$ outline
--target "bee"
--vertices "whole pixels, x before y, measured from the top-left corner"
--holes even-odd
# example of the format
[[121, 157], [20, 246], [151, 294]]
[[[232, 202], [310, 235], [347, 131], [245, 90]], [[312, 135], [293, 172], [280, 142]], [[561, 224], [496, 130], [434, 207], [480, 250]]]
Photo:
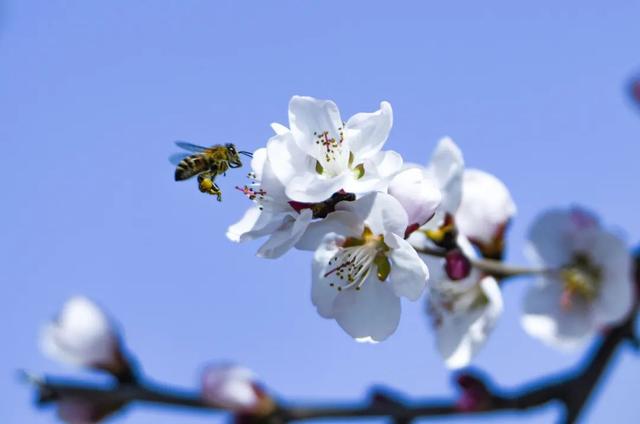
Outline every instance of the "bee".
[[177, 141], [175, 145], [191, 153], [178, 153], [173, 155], [169, 158], [171, 163], [176, 164], [175, 177], [175, 181], [180, 181], [185, 180], [197, 175], [199, 189], [201, 192], [216, 196], [218, 201], [222, 201], [222, 192], [215, 182], [216, 175], [226, 175], [226, 171], [231, 168], [238, 168], [242, 166], [240, 155], [244, 155], [251, 158], [253, 153], [245, 151], [238, 151], [234, 144], [229, 143], [222, 145], [214, 145], [210, 147], [204, 147], [181, 141]]

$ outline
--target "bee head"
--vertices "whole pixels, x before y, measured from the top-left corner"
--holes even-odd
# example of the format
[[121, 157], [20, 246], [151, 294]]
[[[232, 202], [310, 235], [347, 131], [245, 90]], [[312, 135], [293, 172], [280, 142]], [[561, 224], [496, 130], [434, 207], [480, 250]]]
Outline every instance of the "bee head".
[[225, 145], [227, 153], [227, 157], [230, 167], [235, 168], [243, 166], [238, 153], [238, 152], [234, 144], [230, 143], [225, 144]]

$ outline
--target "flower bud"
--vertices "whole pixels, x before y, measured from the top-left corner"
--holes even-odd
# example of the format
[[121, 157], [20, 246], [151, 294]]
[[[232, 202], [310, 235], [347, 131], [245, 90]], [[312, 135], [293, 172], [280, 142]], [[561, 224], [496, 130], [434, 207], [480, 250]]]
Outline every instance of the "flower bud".
[[84, 297], [73, 297], [66, 302], [56, 320], [47, 324], [42, 332], [40, 342], [42, 351], [53, 359], [70, 364], [80, 366], [104, 370], [111, 373], [121, 380], [132, 378], [130, 366], [122, 354], [118, 335], [113, 325], [107, 316], [95, 303]]
[[460, 374], [456, 380], [461, 392], [460, 396], [456, 404], [458, 410], [465, 412], [469, 412], [485, 410], [490, 406], [492, 397], [484, 382], [477, 377], [470, 374]]
[[74, 398], [58, 400], [57, 409], [58, 416], [60, 420], [68, 424], [92, 424], [100, 422], [110, 415], [116, 412], [124, 406], [124, 403], [119, 401], [101, 402], [94, 402], [84, 399]]
[[429, 220], [435, 213], [436, 209], [440, 204], [442, 195], [435, 182], [425, 176], [423, 172], [417, 168], [409, 168], [398, 173], [390, 182], [388, 190], [390, 195], [396, 198], [406, 211], [408, 218], [409, 228], [417, 229]]
[[445, 270], [448, 276], [451, 280], [456, 281], [466, 278], [470, 274], [472, 266], [471, 262], [464, 254], [460, 249], [455, 249], [448, 252], [445, 257]]
[[255, 415], [266, 414], [273, 410], [274, 405], [271, 399], [258, 384], [254, 373], [245, 367], [230, 365], [208, 366], [204, 371], [202, 377], [202, 397], [205, 402], [213, 406], [224, 408], [238, 413]]
[[502, 256], [504, 245], [504, 234], [508, 223], [516, 212], [516, 207], [506, 186], [499, 179], [481, 170], [465, 170], [463, 177], [462, 198], [460, 206], [455, 215], [455, 219], [458, 230], [480, 248], [483, 256], [498, 259]]

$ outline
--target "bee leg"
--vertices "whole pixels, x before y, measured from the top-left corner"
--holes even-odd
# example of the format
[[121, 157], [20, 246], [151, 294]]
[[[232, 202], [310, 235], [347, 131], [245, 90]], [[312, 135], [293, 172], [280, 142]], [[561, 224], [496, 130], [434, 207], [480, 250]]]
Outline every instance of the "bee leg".
[[209, 173], [206, 173], [198, 175], [198, 186], [200, 191], [204, 193], [209, 193], [212, 188], [214, 184], [213, 180], [211, 178]]
[[218, 201], [221, 201], [222, 199], [221, 195], [222, 193], [220, 189], [214, 181], [211, 173], [205, 173], [198, 176], [199, 189], [201, 192], [216, 196]]

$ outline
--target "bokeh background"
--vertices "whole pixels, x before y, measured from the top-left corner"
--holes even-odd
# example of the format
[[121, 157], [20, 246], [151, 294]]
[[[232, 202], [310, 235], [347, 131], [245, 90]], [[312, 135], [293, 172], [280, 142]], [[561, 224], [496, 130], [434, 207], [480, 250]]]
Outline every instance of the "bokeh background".
[[[232, 141], [248, 151], [266, 144], [272, 120], [286, 123], [288, 98], [297, 93], [336, 100], [346, 118], [355, 112], [375, 110], [382, 99], [392, 102], [395, 123], [387, 146], [415, 162], [426, 162], [439, 136], [450, 135], [461, 145], [468, 165], [490, 171], [508, 183], [519, 209], [509, 237], [509, 260], [521, 264], [525, 233], [534, 216], [547, 207], [577, 203], [594, 208], [634, 246], [640, 238], [637, 182], [640, 178], [640, 114], [624, 91], [640, 64], [640, 1], [435, 2], [317, 1], [111, 1], [15, 0], [0, 3], [0, 140], [3, 161], [0, 171], [0, 423], [55, 423], [54, 411], [34, 409], [31, 390], [16, 379], [16, 369], [91, 378], [95, 376], [44, 359], [36, 346], [39, 330], [69, 296], [82, 293], [102, 303], [122, 325], [129, 348], [139, 359], [145, 372], [155, 380], [194, 389], [203, 364], [228, 360], [251, 366], [274, 392], [286, 399], [304, 401], [361, 399], [371, 384], [385, 384], [413, 398], [454, 394], [449, 375], [433, 348], [433, 339], [421, 303], [405, 303], [400, 328], [390, 340], [376, 346], [355, 344], [334, 322], [319, 318], [309, 300], [310, 255], [296, 251], [275, 262], [254, 257], [258, 244], [235, 245], [224, 238], [225, 228], [239, 218], [249, 202], [231, 188], [244, 182], [244, 172], [230, 172], [221, 182], [226, 200], [221, 204], [197, 191], [195, 182], [175, 183], [168, 158], [176, 138], [204, 144]], [[529, 281], [520, 278], [505, 285], [506, 311], [494, 334], [474, 363], [507, 388], [575, 364], [584, 353], [560, 354], [525, 336], [519, 325], [520, 301]], [[639, 418], [640, 360], [625, 346], [587, 411], [586, 422], [637, 423]], [[225, 416], [135, 404], [112, 421], [116, 423], [220, 423]], [[476, 420], [487, 423], [549, 423], [558, 411], [551, 406], [530, 413], [502, 414]]]

